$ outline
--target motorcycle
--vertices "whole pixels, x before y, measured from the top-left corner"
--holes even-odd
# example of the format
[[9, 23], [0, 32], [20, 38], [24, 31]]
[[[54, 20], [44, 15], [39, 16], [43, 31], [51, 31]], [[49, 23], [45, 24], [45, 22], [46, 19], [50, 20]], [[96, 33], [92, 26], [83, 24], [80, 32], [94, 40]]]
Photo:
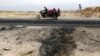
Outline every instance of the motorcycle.
[[60, 9], [56, 10], [57, 9], [49, 9], [51, 10], [47, 10], [47, 12], [44, 10], [42, 10], [38, 13], [40, 14], [36, 16], [36, 19], [47, 18], [52, 18], [53, 20], [57, 20], [60, 15], [61, 11], [60, 13]]

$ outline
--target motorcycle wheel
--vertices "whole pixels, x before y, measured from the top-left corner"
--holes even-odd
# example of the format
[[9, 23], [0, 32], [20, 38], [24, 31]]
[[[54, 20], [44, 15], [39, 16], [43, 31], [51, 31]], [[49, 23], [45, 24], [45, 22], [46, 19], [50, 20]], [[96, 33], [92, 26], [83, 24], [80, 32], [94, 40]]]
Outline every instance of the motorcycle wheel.
[[53, 20], [57, 20], [57, 16], [53, 16], [52, 18]]

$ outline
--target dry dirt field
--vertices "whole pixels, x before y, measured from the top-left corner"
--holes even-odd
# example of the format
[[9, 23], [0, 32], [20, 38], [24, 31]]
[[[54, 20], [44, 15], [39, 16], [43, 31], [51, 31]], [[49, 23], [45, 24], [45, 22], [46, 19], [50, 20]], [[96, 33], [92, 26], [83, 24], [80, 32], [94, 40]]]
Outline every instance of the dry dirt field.
[[[88, 7], [84, 9], [80, 10], [82, 11], [76, 10], [72, 10], [74, 11], [70, 10], [72, 11], [62, 11], [61, 13], [61, 17], [60, 15], [59, 19], [88, 19], [86, 18], [91, 19], [100, 19], [100, 6], [96, 7]], [[31, 11], [26, 11], [28, 12], [22, 11], [0, 11], [0, 18], [5, 19], [36, 19], [36, 15], [39, 15], [39, 12]]]
[[4, 25], [0, 26], [0, 56], [100, 56], [100, 28], [90, 27], [64, 27], [62, 26], [63, 27], [54, 26], [56, 27], [52, 26], [14, 26], [10, 27], [6, 25], [7, 26]]
[[[0, 19], [26, 19], [24, 20], [32, 19], [36, 19], [36, 15], [40, 15], [39, 14], [38, 12], [20, 12], [16, 11], [18, 12], [12, 11], [0, 11]], [[100, 12], [92, 14], [90, 13], [92, 12], [86, 12], [84, 11], [80, 12], [72, 11], [62, 11], [61, 13], [61, 17], [60, 15], [59, 19], [71, 19], [69, 18], [74, 19], [87, 19], [87, 18], [92, 19], [95, 18], [93, 19], [97, 18], [95, 19], [100, 19]]]
[[38, 16], [38, 12], [36, 12], [30, 11], [32, 12], [28, 11], [29, 12], [21, 11], [0, 11], [0, 18], [7, 19], [19, 19], [17, 18], [24, 19], [34, 19], [32, 18], [36, 17], [37, 14]]

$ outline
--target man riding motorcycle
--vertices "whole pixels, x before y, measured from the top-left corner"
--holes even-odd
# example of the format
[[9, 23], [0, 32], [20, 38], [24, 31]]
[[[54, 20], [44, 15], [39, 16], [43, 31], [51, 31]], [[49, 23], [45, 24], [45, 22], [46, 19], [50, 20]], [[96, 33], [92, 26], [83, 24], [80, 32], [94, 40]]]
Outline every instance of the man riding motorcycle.
[[44, 11], [44, 15], [47, 14], [48, 10], [45, 6], [44, 8], [45, 10]]
[[60, 11], [59, 7], [57, 11], [55, 8], [51, 9], [47, 9], [45, 6], [43, 11], [42, 9], [40, 12], [40, 13], [42, 17], [55, 17], [53, 16], [57, 17], [60, 16]]
[[57, 10], [55, 8], [51, 9], [46, 9], [48, 8], [44, 7], [44, 14], [43, 12], [44, 15], [49, 14], [49, 15], [57, 12]]

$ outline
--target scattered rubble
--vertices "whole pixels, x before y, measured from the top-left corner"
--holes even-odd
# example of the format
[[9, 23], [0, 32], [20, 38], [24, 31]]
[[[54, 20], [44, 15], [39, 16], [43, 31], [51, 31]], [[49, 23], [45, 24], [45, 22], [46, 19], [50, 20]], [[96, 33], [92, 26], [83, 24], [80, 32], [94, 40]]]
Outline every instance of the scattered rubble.
[[31, 26], [26, 26], [25, 28], [21, 27], [11, 30], [7, 30], [9, 29], [1, 31], [0, 32], [0, 56], [83, 56], [81, 55], [88, 56], [99, 56], [100, 48], [99, 50], [100, 44], [100, 37], [99, 39], [100, 33], [100, 29], [98, 28], [94, 28], [78, 27], [61, 27], [45, 26], [47, 27], [40, 26], [36, 26], [38, 27], [34, 26], [33, 27]]

